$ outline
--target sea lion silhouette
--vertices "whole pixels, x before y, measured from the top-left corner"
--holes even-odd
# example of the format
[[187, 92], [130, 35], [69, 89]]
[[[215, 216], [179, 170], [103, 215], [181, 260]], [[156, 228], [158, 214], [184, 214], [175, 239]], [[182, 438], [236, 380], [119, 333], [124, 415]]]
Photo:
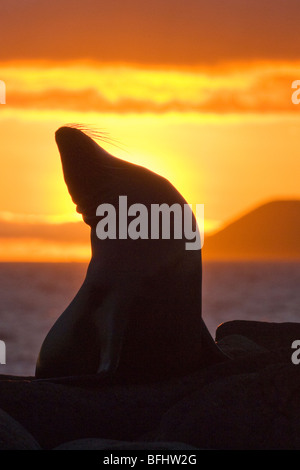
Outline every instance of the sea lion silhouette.
[[36, 367], [36, 378], [63, 377], [97, 374], [103, 377], [117, 377], [126, 381], [159, 379], [189, 374], [204, 365], [222, 361], [226, 358], [218, 348], [208, 331], [201, 317], [201, 289], [202, 273], [201, 250], [186, 250], [184, 236], [180, 239], [99, 239], [96, 232], [99, 219], [96, 215], [97, 207], [104, 202], [118, 207], [119, 195], [127, 196], [128, 206], [137, 203], [142, 204], [151, 210], [151, 204], [178, 204], [182, 207], [187, 204], [184, 199], [168, 180], [143, 167], [124, 161], [109, 154], [84, 132], [77, 128], [65, 126], [58, 129], [55, 136], [61, 158], [64, 178], [70, 194], [84, 220], [91, 228], [91, 239], [92, 255], [83, 284], [75, 297], [50, 330], [42, 345]]

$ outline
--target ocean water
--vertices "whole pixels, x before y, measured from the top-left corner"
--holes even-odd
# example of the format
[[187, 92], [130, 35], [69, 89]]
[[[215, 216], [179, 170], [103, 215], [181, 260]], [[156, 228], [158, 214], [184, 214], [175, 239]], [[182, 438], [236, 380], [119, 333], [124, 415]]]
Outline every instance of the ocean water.
[[[0, 263], [0, 339], [6, 343], [6, 364], [0, 364], [0, 374], [33, 375], [37, 356], [44, 337], [52, 325], [73, 298], [81, 285], [85, 276], [87, 263]], [[203, 266], [203, 318], [213, 337], [219, 323], [237, 319], [277, 322], [300, 322], [300, 263], [229, 262], [205, 262]]]

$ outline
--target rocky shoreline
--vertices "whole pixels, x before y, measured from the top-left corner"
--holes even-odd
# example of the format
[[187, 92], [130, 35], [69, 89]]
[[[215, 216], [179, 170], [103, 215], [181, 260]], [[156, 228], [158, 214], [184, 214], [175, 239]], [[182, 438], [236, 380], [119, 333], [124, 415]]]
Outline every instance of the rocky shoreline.
[[220, 325], [216, 332], [216, 343], [230, 357], [230, 361], [205, 368], [195, 374], [160, 383], [127, 385], [123, 384], [100, 385], [96, 383], [75, 386], [39, 381], [31, 377], [0, 376], [0, 450], [69, 450], [73, 449], [90, 450], [123, 450], [127, 449], [162, 450], [204, 449], [225, 450], [300, 450], [300, 367], [291, 360], [293, 350], [291, 346], [294, 340], [300, 339], [300, 323], [272, 323], [235, 320]]

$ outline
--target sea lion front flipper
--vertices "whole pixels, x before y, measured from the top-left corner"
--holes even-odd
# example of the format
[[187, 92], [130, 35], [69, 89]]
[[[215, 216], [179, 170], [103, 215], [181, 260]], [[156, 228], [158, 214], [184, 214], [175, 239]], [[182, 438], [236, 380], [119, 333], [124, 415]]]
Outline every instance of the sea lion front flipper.
[[126, 314], [122, 314], [122, 306], [119, 306], [117, 297], [112, 293], [102, 301], [98, 308], [94, 309], [93, 314], [100, 343], [100, 350], [99, 363], [97, 373], [103, 375], [107, 374], [110, 375], [114, 373], [118, 368], [126, 325]]
[[66, 376], [70, 375], [75, 376], [82, 374], [96, 374], [99, 361], [100, 345], [97, 337], [96, 326], [93, 322], [93, 311], [98, 307], [102, 297], [99, 289], [96, 291], [93, 284], [85, 280], [77, 293], [71, 302], [54, 324], [44, 340], [40, 350], [36, 366], [35, 377], [40, 378]]

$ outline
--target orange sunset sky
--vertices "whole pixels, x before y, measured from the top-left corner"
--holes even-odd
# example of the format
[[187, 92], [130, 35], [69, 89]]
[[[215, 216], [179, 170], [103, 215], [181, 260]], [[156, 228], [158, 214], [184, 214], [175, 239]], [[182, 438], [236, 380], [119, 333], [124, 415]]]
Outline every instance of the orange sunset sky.
[[[66, 123], [75, 122], [108, 132], [113, 142], [100, 144], [116, 156], [145, 166], [167, 177], [190, 203], [204, 204], [206, 233], [214, 230], [260, 204], [275, 199], [299, 199], [300, 106], [292, 103], [292, 81], [300, 79], [300, 43], [299, 32], [300, 2], [296, 0], [184, 0], [121, 0], [108, 1], [32, 0], [0, 0], [0, 78], [6, 85], [6, 104], [0, 104], [0, 261], [52, 261], [87, 260], [89, 256], [89, 230], [83, 224], [77, 231], [72, 228], [80, 220], [64, 183], [59, 155], [54, 139], [55, 130]], [[60, 223], [67, 223], [62, 234]]]

